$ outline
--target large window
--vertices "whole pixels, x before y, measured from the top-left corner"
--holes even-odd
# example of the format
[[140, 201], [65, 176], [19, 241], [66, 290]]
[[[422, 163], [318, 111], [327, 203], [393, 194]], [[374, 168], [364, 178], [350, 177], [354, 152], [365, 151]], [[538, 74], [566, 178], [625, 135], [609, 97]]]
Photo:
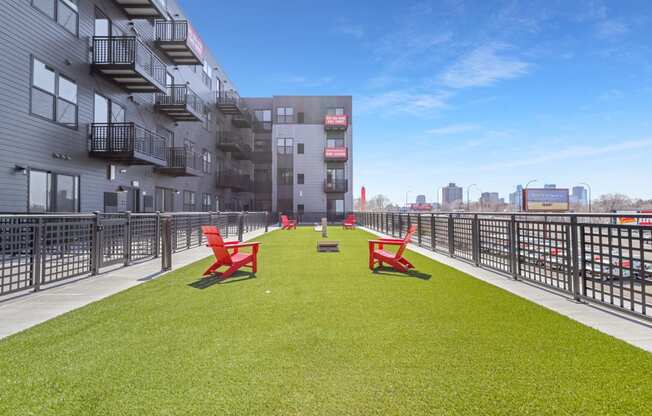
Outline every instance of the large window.
[[212, 155], [208, 150], [204, 149], [202, 152], [202, 169], [203, 173], [210, 173], [212, 168]]
[[340, 148], [345, 147], [345, 140], [342, 138], [330, 138], [328, 139], [327, 140], [327, 148]]
[[213, 209], [213, 202], [212, 204], [213, 199], [211, 194], [207, 193], [203, 193], [202, 196], [202, 211], [212, 211]]
[[73, 128], [77, 128], [77, 84], [73, 81], [60, 74], [53, 68], [33, 57], [32, 66], [31, 110], [32, 115], [33, 114], [61, 124], [67, 127]]
[[293, 152], [293, 139], [291, 138], [278, 138], [277, 141], [277, 148], [278, 154], [292, 154]]
[[165, 212], [169, 212], [174, 211], [174, 204], [176, 193], [173, 189], [168, 188], [156, 187], [155, 192], [155, 207], [156, 211]]
[[183, 196], [183, 210], [188, 212], [191, 211], [195, 211], [196, 209], [196, 203], [195, 192], [191, 191], [184, 191]]
[[258, 121], [263, 122], [271, 122], [271, 110], [256, 110], [255, 112], [255, 116]]
[[74, 35], [78, 35], [78, 0], [32, 0], [32, 5], [43, 12], [51, 18], [56, 20], [63, 27]]
[[125, 120], [125, 108], [121, 105], [99, 94], [95, 93], [94, 100], [94, 117], [93, 119], [94, 123], [123, 123]]
[[281, 185], [292, 185], [293, 183], [293, 174], [292, 169], [286, 168], [279, 168], [278, 171], [278, 184]]
[[79, 212], [79, 177], [68, 175], [36, 170], [30, 170], [29, 175], [29, 185], [28, 208], [29, 212], [41, 213], [46, 212]]
[[344, 108], [331, 108], [327, 109], [327, 114], [330, 115], [345, 115]]
[[294, 109], [291, 107], [278, 107], [277, 110], [277, 122], [282, 123], [289, 123], [293, 122], [294, 114]]

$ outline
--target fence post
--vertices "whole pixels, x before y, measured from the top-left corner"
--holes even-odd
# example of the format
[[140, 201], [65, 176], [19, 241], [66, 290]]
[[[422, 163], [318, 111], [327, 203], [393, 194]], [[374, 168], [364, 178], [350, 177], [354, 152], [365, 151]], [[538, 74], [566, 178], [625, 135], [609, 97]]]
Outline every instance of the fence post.
[[188, 249], [191, 247], [192, 231], [192, 221], [190, 215], [185, 215], [187, 227], [186, 228], [186, 244], [187, 244], [186, 248]]
[[161, 244], [162, 248], [161, 259], [161, 266], [162, 271], [167, 271], [171, 269], [172, 265], [172, 217], [168, 216], [161, 217], [162, 227], [162, 233]]
[[102, 255], [102, 249], [101, 245], [102, 239], [101, 233], [100, 214], [99, 210], [94, 212], [95, 217], [91, 232], [92, 233], [91, 252], [90, 260], [91, 262], [91, 275], [97, 275], [99, 272]]
[[422, 225], [421, 214], [417, 214], [417, 230], [418, 242], [418, 246], [421, 247], [422, 245]]
[[33, 258], [32, 270], [33, 272], [33, 284], [35, 292], [40, 290], [40, 286], [42, 281], [43, 261], [43, 250], [42, 246], [43, 242], [43, 218], [39, 218], [37, 223], [35, 226], [33, 236], [33, 254], [32, 252]]
[[455, 257], [455, 252], [454, 254], [455, 249], [454, 238], [454, 222], [453, 215], [452, 213], [448, 215], [448, 233], [449, 253], [450, 257]]
[[264, 228], [266, 234], [269, 230], [269, 214], [266, 210], [264, 217]]
[[399, 212], [398, 217], [399, 221], [398, 232], [398, 236], [400, 239], [402, 231], [403, 227], [403, 223], [402, 225], [403, 219]]
[[123, 240], [124, 250], [123, 248], [124, 258], [124, 266], [129, 266], [131, 259], [131, 220], [132, 220], [130, 210], [125, 212], [126, 219], [125, 232]]
[[244, 213], [243, 215], [242, 213], [238, 215], [238, 241], [242, 242], [243, 241], [244, 225]]
[[479, 219], [477, 214], [474, 214], [472, 221], [472, 239], [473, 257], [475, 266], [480, 266], [480, 234]]
[[160, 211], [157, 211], [156, 214], [155, 238], [154, 243], [154, 258], [158, 258], [159, 256], [160, 249], [161, 227], [161, 220]]
[[519, 266], [519, 250], [518, 235], [516, 219], [515, 215], [511, 214], [510, 219], [509, 227], [510, 249], [511, 264], [512, 272], [512, 276], [514, 280], [518, 280]]
[[[581, 249], [583, 252], [583, 247], [580, 248], [578, 236], [578, 223], [576, 215], [572, 215], [570, 227], [571, 227], [570, 238], [571, 251], [572, 277], [572, 291], [574, 299], [579, 301], [581, 299], [580, 290], [580, 282], [579, 259], [585, 257], [579, 253]], [[641, 263], [641, 270], [644, 269], [642, 261]]]
[[436, 219], [435, 215], [431, 213], [430, 228], [430, 230], [431, 248], [433, 252], [436, 251], [436, 238], [435, 234], [436, 230], [436, 225], [435, 223]]

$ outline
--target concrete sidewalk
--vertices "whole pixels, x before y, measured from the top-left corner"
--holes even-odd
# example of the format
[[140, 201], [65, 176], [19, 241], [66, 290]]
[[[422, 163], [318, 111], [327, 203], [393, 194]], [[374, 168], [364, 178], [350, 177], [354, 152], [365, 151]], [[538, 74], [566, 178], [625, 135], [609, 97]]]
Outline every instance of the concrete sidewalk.
[[[28, 291], [11, 296], [5, 300], [0, 300], [0, 339], [19, 332], [60, 315], [161, 276], [167, 273], [161, 271], [161, 259], [157, 258], [126, 267], [122, 267], [103, 272], [96, 276], [78, 278], [60, 282], [45, 287], [39, 292]], [[171, 271], [213, 255], [210, 249], [204, 246], [174, 253], [172, 257], [173, 267]], [[264, 230], [244, 234], [243, 239], [247, 241], [264, 234]], [[270, 231], [276, 230], [270, 227]]]
[[[486, 269], [480, 268], [466, 262], [454, 259], [448, 256], [436, 253], [430, 250], [412, 244], [408, 247], [414, 251], [436, 261], [447, 265], [478, 279], [510, 292], [518, 296], [568, 317], [578, 322], [652, 353], [652, 322], [647, 322], [617, 311], [596, 305], [577, 301], [562, 294], [521, 281], [516, 281], [502, 275]], [[385, 237], [392, 237], [364, 227], [359, 228], [375, 235]]]

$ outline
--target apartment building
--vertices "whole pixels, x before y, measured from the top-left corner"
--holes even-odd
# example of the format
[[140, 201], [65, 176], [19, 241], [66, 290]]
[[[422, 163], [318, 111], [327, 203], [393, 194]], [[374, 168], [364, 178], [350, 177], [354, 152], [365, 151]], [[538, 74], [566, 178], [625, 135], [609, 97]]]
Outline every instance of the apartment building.
[[[277, 177], [265, 168], [278, 162], [277, 145], [271, 145], [277, 126], [296, 125], [297, 131], [319, 123], [325, 138], [326, 105], [336, 99], [328, 97], [305, 97], [306, 102], [324, 102], [324, 114], [318, 115], [321, 109], [311, 108], [302, 112], [308, 117], [299, 121], [302, 97], [296, 97], [296, 113], [287, 115], [282, 121], [276, 116], [281, 105], [275, 97], [263, 105], [252, 107], [257, 101], [243, 99], [215, 57], [174, 0], [7, 0], [3, 9], [4, 28], [0, 36], [0, 119], [2, 127], [0, 131], [0, 212], [112, 212], [128, 210], [136, 212], [167, 211], [285, 209], [286, 205], [278, 205]], [[298, 200], [313, 191], [297, 189]], [[350, 96], [344, 112], [351, 117]], [[328, 199], [325, 185], [321, 185], [322, 197]], [[314, 196], [303, 206], [312, 209]], [[296, 133], [297, 142], [309, 138]], [[347, 201], [345, 192], [337, 196]]]

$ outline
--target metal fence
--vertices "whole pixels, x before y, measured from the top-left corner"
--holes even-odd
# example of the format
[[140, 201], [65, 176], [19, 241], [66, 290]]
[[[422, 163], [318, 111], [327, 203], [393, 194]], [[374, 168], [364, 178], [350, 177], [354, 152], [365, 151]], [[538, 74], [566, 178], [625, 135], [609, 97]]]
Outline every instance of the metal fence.
[[163, 256], [163, 269], [170, 268], [172, 253], [203, 245], [205, 241], [201, 229], [201, 225], [216, 225], [224, 237], [242, 239], [244, 233], [259, 230], [267, 230], [269, 215], [264, 212], [232, 212], [159, 213], [126, 213], [67, 214], [59, 215], [0, 215], [0, 296], [29, 289], [39, 290], [42, 285], [72, 278], [98, 274], [104, 266], [127, 266], [131, 263]]
[[637, 224], [640, 219], [651, 217], [643, 214], [627, 214], [627, 224], [622, 224], [617, 214], [557, 214], [447, 213], [405, 214], [381, 212], [356, 212], [359, 225], [400, 238], [404, 236], [410, 224], [417, 225], [415, 243], [422, 247], [504, 274], [568, 294], [579, 300], [589, 301], [614, 308], [652, 320], [652, 228]]

